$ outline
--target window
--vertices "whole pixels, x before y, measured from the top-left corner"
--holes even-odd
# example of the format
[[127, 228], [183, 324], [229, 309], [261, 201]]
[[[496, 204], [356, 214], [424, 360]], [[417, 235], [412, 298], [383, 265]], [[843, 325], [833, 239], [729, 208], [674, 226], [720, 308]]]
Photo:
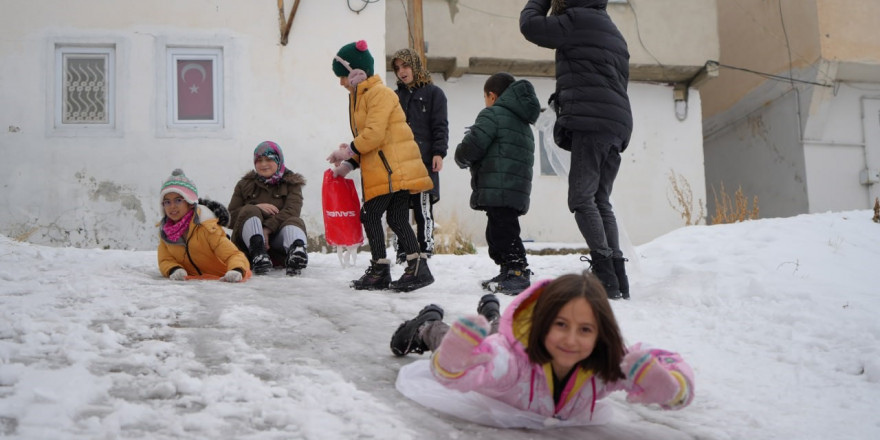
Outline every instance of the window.
[[168, 126], [184, 128], [223, 128], [223, 77], [222, 48], [167, 48]]
[[55, 82], [55, 112], [54, 125], [56, 129], [61, 128], [79, 129], [98, 128], [115, 129], [115, 47], [79, 46], [55, 44], [56, 69]]

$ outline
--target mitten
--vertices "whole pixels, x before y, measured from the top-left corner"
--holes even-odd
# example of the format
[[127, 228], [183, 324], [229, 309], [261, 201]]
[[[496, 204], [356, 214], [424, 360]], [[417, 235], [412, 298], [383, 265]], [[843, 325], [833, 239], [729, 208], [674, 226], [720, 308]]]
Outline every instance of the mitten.
[[475, 352], [475, 349], [487, 335], [490, 327], [485, 318], [480, 315], [460, 317], [452, 326], [444, 337], [440, 345], [435, 352], [433, 357], [434, 371], [446, 377], [453, 378], [460, 376], [468, 369], [475, 365], [487, 362], [492, 358], [491, 354], [486, 352]]
[[224, 276], [220, 278], [221, 281], [233, 283], [238, 282], [242, 280], [242, 275], [239, 271], [235, 270], [228, 270]]
[[350, 146], [346, 144], [340, 144], [339, 149], [333, 151], [327, 159], [329, 162], [338, 167], [342, 161], [344, 161], [354, 156], [354, 153]]
[[348, 174], [353, 170], [353, 166], [347, 161], [342, 161], [339, 165], [333, 168], [333, 177], [344, 177]]
[[175, 281], [181, 281], [185, 280], [186, 276], [188, 275], [185, 269], [181, 268], [177, 268], [173, 270], [169, 276], [169, 279]]
[[637, 350], [629, 353], [624, 357], [622, 368], [631, 384], [627, 398], [627, 402], [647, 404], [656, 403], [665, 409], [680, 409], [688, 405], [693, 397], [693, 374], [688, 364], [684, 362], [678, 354], [661, 350], [652, 349], [650, 350]]

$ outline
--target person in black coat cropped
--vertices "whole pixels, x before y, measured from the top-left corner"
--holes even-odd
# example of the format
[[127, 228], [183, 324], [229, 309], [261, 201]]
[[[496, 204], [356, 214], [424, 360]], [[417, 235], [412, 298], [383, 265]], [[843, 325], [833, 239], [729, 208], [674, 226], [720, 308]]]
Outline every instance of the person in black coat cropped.
[[571, 167], [569, 173], [568, 205], [589, 248], [593, 272], [602, 282], [610, 299], [629, 298], [629, 287], [619, 242], [617, 222], [610, 201], [611, 191], [621, 163], [620, 155], [629, 145], [633, 121], [627, 90], [629, 70], [629, 55], [626, 42], [606, 11], [607, 0], [529, 0], [521, 12], [520, 29], [525, 39], [537, 45], [555, 50], [557, 88], [550, 100], [558, 117], [554, 130], [554, 141], [562, 148], [571, 151]]

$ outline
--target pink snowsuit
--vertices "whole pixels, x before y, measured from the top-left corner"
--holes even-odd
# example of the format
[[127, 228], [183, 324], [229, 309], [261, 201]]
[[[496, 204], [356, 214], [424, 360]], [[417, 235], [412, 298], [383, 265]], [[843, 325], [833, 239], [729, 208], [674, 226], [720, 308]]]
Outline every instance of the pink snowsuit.
[[[460, 328], [456, 331], [457, 322], [443, 339], [466, 337], [476, 344], [470, 355], [477, 356], [488, 353], [488, 361], [471, 366], [462, 372], [451, 371], [438, 360], [443, 344], [435, 351], [431, 364], [431, 370], [435, 378], [446, 387], [464, 392], [475, 391], [519, 409], [562, 420], [578, 419], [590, 424], [598, 400], [617, 390], [625, 390], [632, 398], [645, 392], [643, 397], [631, 399], [642, 403], [658, 403], [665, 409], [680, 409], [689, 404], [693, 397], [693, 374], [690, 367], [678, 354], [659, 350], [648, 349], [639, 344], [630, 347], [622, 369], [627, 378], [616, 382], [606, 383], [589, 371], [585, 371], [579, 367], [564, 386], [558, 405], [554, 404], [553, 380], [551, 364], [537, 365], [530, 361], [525, 350], [530, 330], [532, 311], [537, 299], [551, 279], [534, 284], [516, 297], [505, 310], [500, 321], [499, 332], [480, 340], [479, 336]], [[674, 382], [678, 388], [672, 390], [673, 399], [669, 401], [647, 401], [644, 397], [655, 383], [662, 387]], [[675, 380], [654, 381], [657, 374], [673, 376]]]

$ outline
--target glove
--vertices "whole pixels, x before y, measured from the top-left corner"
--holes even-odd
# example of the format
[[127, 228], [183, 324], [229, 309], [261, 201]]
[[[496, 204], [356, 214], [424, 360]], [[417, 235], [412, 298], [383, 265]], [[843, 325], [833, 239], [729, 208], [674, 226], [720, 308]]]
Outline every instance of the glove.
[[340, 144], [339, 149], [335, 150], [328, 156], [327, 161], [338, 167], [342, 161], [344, 161], [354, 156], [354, 153], [350, 146], [346, 144]]
[[433, 362], [434, 371], [446, 377], [453, 378], [460, 376], [468, 369], [476, 365], [490, 361], [493, 356], [487, 352], [475, 352], [474, 350], [488, 334], [490, 327], [486, 319], [480, 315], [460, 317], [452, 326], [444, 337], [440, 345], [435, 352]]
[[181, 268], [175, 268], [169, 276], [169, 279], [175, 281], [181, 281], [185, 280], [186, 276], [188, 275], [185, 269]]
[[688, 405], [693, 397], [693, 374], [688, 364], [684, 362], [678, 354], [660, 350], [653, 349], [649, 350], [639, 350], [628, 353], [624, 358], [622, 368], [632, 382], [632, 386], [627, 396], [627, 402], [645, 404], [658, 403], [665, 409], [679, 409]]
[[221, 281], [233, 283], [238, 282], [242, 280], [242, 273], [237, 270], [228, 270], [224, 276], [220, 278]]
[[333, 168], [333, 177], [344, 177], [348, 174], [353, 170], [353, 166], [347, 161], [342, 161], [339, 165]]

